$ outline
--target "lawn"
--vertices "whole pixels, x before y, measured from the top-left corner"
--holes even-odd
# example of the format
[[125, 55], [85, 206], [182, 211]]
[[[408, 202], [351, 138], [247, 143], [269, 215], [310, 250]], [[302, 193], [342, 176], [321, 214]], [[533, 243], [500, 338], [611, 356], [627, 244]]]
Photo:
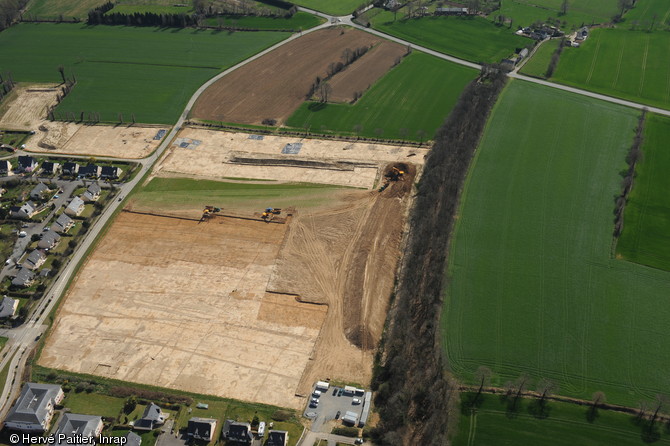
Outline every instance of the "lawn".
[[211, 17], [206, 19], [207, 26], [216, 27], [230, 27], [250, 29], [275, 30], [285, 30], [290, 31], [305, 30], [317, 26], [326, 20], [308, 13], [299, 11], [289, 18], [279, 17], [245, 16], [225, 16]]
[[670, 197], [667, 192], [670, 188], [670, 178], [667, 174], [670, 164], [670, 153], [667, 149], [670, 138], [670, 118], [649, 114], [646, 121], [643, 145], [643, 156], [637, 165], [634, 185], [625, 208], [623, 232], [617, 243], [617, 254], [627, 260], [670, 271]]
[[337, 16], [350, 15], [359, 7], [369, 2], [365, 0], [296, 0], [291, 2], [291, 3], [328, 14]]
[[123, 408], [125, 402], [125, 398], [119, 398], [96, 393], [78, 392], [72, 391], [68, 392], [66, 398], [62, 404], [64, 407], [69, 408], [72, 413], [76, 413], [90, 415], [97, 415], [105, 417], [116, 418], [120, 413]]
[[544, 42], [539, 48], [538, 48], [530, 60], [525, 63], [520, 71], [523, 74], [544, 79], [553, 54], [561, 42], [560, 38]]
[[624, 17], [626, 25], [634, 29], [651, 29], [653, 24], [653, 30], [666, 30], [670, 29], [670, 3], [666, 0], [641, 0], [637, 2], [636, 6], [627, 12]]
[[68, 76], [75, 75], [78, 83], [57, 108], [57, 113], [74, 112], [78, 118], [81, 112], [99, 112], [103, 121], [118, 121], [118, 114], [123, 113], [124, 121], [129, 122], [133, 113], [137, 122], [170, 124], [176, 121], [193, 92], [206, 81], [224, 69], [287, 37], [288, 33], [256, 32], [222, 33], [210, 30], [139, 28], [116, 26], [88, 26], [77, 24], [31, 24], [23, 23], [0, 32], [0, 45], [3, 49], [3, 57], [0, 63], [0, 72], [11, 71], [15, 80], [25, 82], [58, 82], [61, 77], [56, 67], [63, 65]]
[[[649, 443], [642, 440], [642, 426], [635, 423], [634, 417], [630, 415], [598, 409], [592, 423], [586, 420], [591, 408], [573, 404], [550, 401], [545, 410], [549, 417], [543, 418], [537, 416], [537, 400], [522, 400], [518, 412], [513, 414], [507, 413], [507, 405], [499, 395], [483, 395], [481, 405], [474, 414], [467, 410], [461, 414], [457, 433], [453, 442], [453, 446], [501, 446], [532, 445], [555, 446], [597, 446], [606, 445], [629, 446], [642, 446]], [[665, 428], [661, 428], [661, 436], [655, 444], [664, 445], [670, 444], [670, 438]], [[466, 400], [472, 396], [466, 393], [461, 399]]]
[[506, 26], [502, 27], [497, 26], [490, 21], [481, 17], [470, 17], [466, 18], [438, 16], [410, 19], [402, 19], [399, 15], [397, 20], [393, 20], [394, 14], [388, 10], [374, 16], [371, 20], [373, 28], [419, 45], [466, 60], [481, 63], [495, 63], [514, 54], [516, 49], [525, 47], [533, 44], [533, 40], [513, 34], [516, 28], [510, 29]]
[[[478, 74], [474, 70], [421, 53], [415, 52], [407, 57], [375, 84], [354, 104], [323, 104], [312, 102], [306, 102], [286, 121], [289, 127], [308, 128], [315, 132], [327, 132], [375, 137], [379, 136], [389, 139], [408, 139], [416, 141], [430, 139], [454, 106], [462, 90]], [[361, 126], [360, 131], [356, 131], [355, 126]]]
[[670, 41], [666, 32], [657, 32], [651, 33], [621, 29], [596, 29], [591, 32], [591, 37], [578, 48], [565, 48], [552, 79], [558, 82], [608, 95], [641, 102], [650, 105], [670, 109], [670, 57]]
[[329, 202], [331, 194], [335, 191], [343, 189], [338, 187], [313, 184], [279, 184], [231, 183], [221, 181], [199, 180], [180, 178], [153, 178], [148, 185], [134, 194], [131, 200], [131, 204], [142, 208], [169, 209], [185, 209], [192, 208], [194, 203], [204, 203], [223, 208], [229, 206], [260, 211], [271, 205], [275, 207], [297, 206], [301, 208], [313, 207]]
[[466, 182], [451, 248], [442, 325], [449, 366], [462, 381], [473, 382], [473, 372], [484, 364], [494, 372], [493, 385], [501, 385], [525, 372], [536, 381], [543, 377], [558, 382], [562, 394], [589, 399], [594, 391], [605, 391], [609, 402], [632, 405], [667, 391], [666, 365], [670, 362], [670, 342], [665, 335], [670, 312], [667, 302], [670, 274], [613, 258], [613, 221], [614, 197], [620, 193], [626, 154], [632, 142], [638, 111], [522, 81], [513, 81], [502, 94], [492, 114]]
[[500, 9], [490, 14], [490, 19], [500, 14], [513, 19], [515, 26], [528, 26], [537, 21], [550, 21], [554, 23], [558, 20], [560, 24], [560, 28], [568, 32], [584, 25], [609, 23], [614, 15], [618, 13], [617, 0], [569, 0], [567, 14], [561, 14], [562, 0], [502, 0]]

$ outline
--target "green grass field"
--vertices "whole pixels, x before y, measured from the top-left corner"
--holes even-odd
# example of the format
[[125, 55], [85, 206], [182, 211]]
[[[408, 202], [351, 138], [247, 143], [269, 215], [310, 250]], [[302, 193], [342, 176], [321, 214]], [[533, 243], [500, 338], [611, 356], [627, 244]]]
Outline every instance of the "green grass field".
[[107, 0], [30, 0], [27, 6], [26, 15], [30, 17], [37, 17], [43, 19], [51, 19], [56, 18], [62, 15], [64, 19], [83, 18], [87, 16], [88, 11], [105, 3]]
[[397, 20], [393, 21], [394, 14], [389, 11], [383, 11], [371, 18], [372, 28], [443, 53], [474, 62], [498, 62], [502, 59], [512, 55], [516, 49], [532, 45], [533, 41], [527, 38], [514, 35], [516, 28], [498, 27], [490, 21], [480, 17], [461, 18], [455, 17], [428, 17], [405, 20], [398, 16]]
[[521, 73], [527, 75], [540, 78], [545, 78], [546, 73], [553, 54], [558, 47], [561, 41], [560, 39], [555, 39], [545, 42], [538, 48], [530, 60], [527, 61], [520, 70]]
[[24, 82], [60, 82], [57, 66], [64, 65], [67, 75], [75, 74], [78, 82], [74, 89], [57, 108], [57, 112], [74, 112], [78, 118], [81, 112], [99, 112], [103, 120], [118, 121], [118, 113], [123, 113], [126, 122], [130, 121], [133, 112], [138, 122], [171, 124], [177, 119], [191, 95], [203, 83], [224, 69], [287, 37], [288, 33], [254, 32], [228, 33], [187, 29], [136, 28], [116, 26], [88, 26], [76, 24], [24, 24], [9, 28], [0, 34], [0, 45], [3, 49], [3, 57], [0, 61], [0, 72], [12, 71], [14, 80]]
[[527, 26], [537, 21], [560, 21], [560, 27], [565, 31], [573, 30], [584, 25], [609, 23], [611, 19], [618, 12], [617, 0], [569, 0], [567, 14], [561, 15], [562, 0], [502, 0], [500, 9], [490, 14], [490, 19], [500, 14], [513, 19], [515, 26]]
[[609, 402], [634, 405], [641, 399], [653, 400], [655, 394], [666, 392], [668, 380], [664, 365], [670, 363], [670, 342], [664, 335], [670, 315], [667, 299], [670, 274], [612, 258], [614, 197], [621, 192], [621, 172], [625, 167], [625, 157], [633, 138], [638, 113], [634, 110], [520, 81], [514, 81], [505, 89], [492, 114], [465, 186], [459, 217], [452, 242], [443, 323], [447, 363], [462, 380], [473, 382], [473, 371], [483, 364], [495, 372], [494, 385], [501, 385], [525, 372], [535, 379], [546, 378], [559, 382], [561, 394], [589, 399], [594, 391], [605, 391]]
[[617, 254], [627, 260], [670, 271], [670, 194], [670, 177], [667, 173], [670, 166], [670, 152], [666, 149], [670, 139], [670, 118], [649, 114], [646, 121], [643, 146], [643, 158], [637, 163], [635, 182], [624, 211], [624, 228], [617, 244]]
[[[547, 406], [548, 417], [544, 418], [537, 417], [537, 400], [523, 400], [517, 413], [511, 416], [506, 410], [507, 406], [499, 395], [483, 395], [481, 406], [474, 414], [467, 412], [461, 414], [458, 430], [453, 442], [453, 446], [507, 446], [530, 445], [555, 446], [599, 446], [606, 445], [629, 446], [642, 446], [649, 443], [642, 440], [642, 426], [636, 424], [633, 416], [610, 411], [597, 410], [593, 422], [586, 421], [589, 408], [573, 404], [550, 401]], [[670, 436], [662, 426], [659, 430], [660, 438], [653, 444], [666, 445], [670, 444]], [[466, 393], [465, 398], [471, 396]]]
[[231, 206], [237, 209], [262, 210], [269, 206], [277, 207], [298, 206], [302, 208], [317, 206], [328, 202], [333, 192], [342, 189], [341, 187], [312, 184], [266, 184], [187, 179], [183, 178], [154, 178], [147, 185], [132, 197], [132, 204], [144, 208], [167, 209], [182, 209], [192, 207], [194, 202], [201, 203], [210, 203], [214, 206], [222, 207]]
[[552, 79], [561, 83], [605, 94], [664, 108], [670, 108], [670, 40], [665, 32], [651, 33], [621, 29], [596, 29], [591, 32], [591, 37], [578, 48], [565, 48]]
[[361, 6], [367, 2], [364, 0], [298, 0], [290, 2], [291, 3], [328, 14], [338, 16], [349, 15], [360, 6]]
[[129, 14], [149, 12], [159, 14], [191, 14], [195, 11], [191, 5], [187, 7], [170, 5], [154, 4], [141, 4], [137, 5], [133, 4], [115, 4], [115, 6], [109, 11], [106, 14], [114, 13]]
[[634, 8], [628, 11], [624, 17], [625, 20], [624, 25], [634, 29], [642, 29], [647, 30], [653, 28], [654, 31], [659, 30], [666, 30], [670, 29], [670, 3], [666, 0], [639, 0]]
[[456, 102], [462, 90], [476, 75], [476, 71], [421, 53], [415, 52], [407, 57], [375, 84], [354, 104], [322, 104], [310, 102], [304, 103], [287, 121], [287, 126], [311, 129], [315, 132], [329, 132], [345, 134], [356, 134], [354, 127], [358, 125], [363, 126], [359, 135], [373, 137], [379, 136], [377, 128], [382, 130], [381, 136], [385, 138], [419, 140], [423, 138], [416, 132], [425, 131], [423, 140], [431, 139]]
[[326, 20], [308, 13], [299, 11], [290, 18], [278, 17], [280, 18], [255, 16], [227, 16], [211, 17], [206, 19], [207, 26], [218, 27], [216, 26], [243, 28], [271, 30], [305, 30], [317, 26]]

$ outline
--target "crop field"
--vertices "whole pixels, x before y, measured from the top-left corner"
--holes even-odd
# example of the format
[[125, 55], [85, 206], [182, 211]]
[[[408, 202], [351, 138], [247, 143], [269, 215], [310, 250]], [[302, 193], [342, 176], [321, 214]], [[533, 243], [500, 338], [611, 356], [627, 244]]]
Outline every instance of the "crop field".
[[670, 41], [666, 33], [658, 32], [651, 33], [618, 29], [596, 29], [591, 32], [591, 37], [578, 48], [565, 48], [552, 79], [561, 83], [582, 88], [601, 93], [664, 108], [670, 108], [670, 60], [667, 56], [670, 52]]
[[569, 0], [567, 14], [561, 14], [562, 0], [503, 0], [501, 9], [495, 11], [488, 17], [492, 18], [501, 14], [514, 20], [515, 26], [527, 26], [537, 21], [545, 21], [549, 18], [559, 21], [561, 29], [569, 31], [584, 25], [609, 23], [614, 15], [618, 13], [617, 0]]
[[625, 207], [623, 231], [617, 243], [617, 255], [624, 259], [661, 269], [670, 270], [670, 198], [667, 192], [670, 186], [670, 179], [667, 173], [670, 166], [670, 154], [666, 148], [670, 137], [670, 118], [649, 114], [646, 119], [643, 147], [643, 158], [637, 163], [634, 186]]
[[624, 159], [632, 141], [638, 113], [633, 110], [515, 80], [505, 89], [490, 119], [464, 190], [460, 215], [452, 243], [443, 325], [448, 361], [456, 375], [469, 382], [478, 366], [487, 366], [495, 373], [494, 385], [501, 385], [525, 372], [537, 382], [541, 377], [558, 382], [562, 394], [589, 399], [594, 391], [605, 391], [609, 402], [635, 405], [641, 399], [653, 400], [655, 394], [668, 390], [664, 365], [670, 362], [670, 343], [663, 335], [670, 313], [666, 303], [670, 277], [668, 273], [612, 258], [614, 197], [620, 193]]
[[71, 19], [72, 17], [85, 18], [90, 10], [107, 2], [104, 0], [30, 0], [28, 4], [26, 12], [28, 16], [42, 18], [56, 18], [62, 15], [65, 19]]
[[319, 17], [302, 11], [297, 11], [293, 16], [288, 18], [280, 17], [246, 16], [226, 16], [210, 17], [205, 19], [208, 26], [215, 27], [231, 27], [247, 29], [274, 30], [285, 30], [289, 31], [296, 30], [305, 30], [317, 26], [326, 20]]
[[496, 26], [490, 21], [480, 17], [472, 18], [444, 17], [428, 17], [412, 19], [399, 19], [393, 22], [393, 12], [385, 11], [374, 16], [371, 20], [373, 28], [428, 48], [470, 61], [477, 62], [494, 63], [513, 54], [516, 48], [524, 47], [532, 44], [532, 40], [514, 34], [515, 29]]
[[4, 48], [0, 71], [12, 71], [15, 80], [23, 82], [60, 82], [60, 75], [56, 68], [63, 64], [67, 76], [75, 75], [78, 83], [56, 109], [57, 116], [72, 111], [78, 119], [82, 113], [99, 112], [103, 121], [119, 122], [119, 113], [123, 114], [124, 122], [130, 122], [133, 114], [138, 122], [170, 124], [175, 121], [193, 92], [203, 83], [227, 67], [287, 37], [287, 33], [255, 32], [219, 33], [215, 31], [208, 31], [100, 26], [93, 27], [77, 24], [20, 24], [0, 33], [0, 45]]
[[555, 39], [542, 43], [533, 55], [531, 59], [524, 64], [520, 71], [523, 74], [540, 78], [545, 78], [547, 70], [553, 54], [560, 43], [560, 39]]
[[[281, 123], [293, 113], [303, 102], [317, 76], [326, 78], [328, 66], [341, 61], [343, 52], [347, 49], [354, 50], [361, 47], [369, 47], [381, 42], [380, 38], [359, 30], [329, 28], [307, 34], [250, 63], [221, 79], [208, 88], [192, 108], [192, 115], [199, 119], [248, 124], [259, 124], [268, 118]], [[365, 56], [358, 61], [364, 61]]]
[[360, 6], [367, 2], [363, 0], [298, 0], [293, 2], [294, 4], [336, 16], [349, 15]]
[[407, 57], [369, 89], [355, 104], [324, 104], [313, 102], [306, 102], [288, 119], [287, 125], [293, 127], [308, 128], [316, 132], [327, 132], [375, 137], [379, 136], [390, 139], [429, 140], [454, 106], [462, 90], [478, 74], [473, 70], [421, 53], [415, 52]]
[[[545, 410], [546, 418], [537, 416], [537, 400], [522, 400], [518, 412], [511, 415], [507, 410], [507, 404], [502, 400], [500, 395], [483, 395], [481, 405], [473, 415], [469, 411], [461, 414], [457, 433], [453, 442], [454, 446], [538, 445], [547, 446], [599, 446], [606, 445], [629, 446], [641, 446], [651, 443], [642, 439], [644, 425], [636, 424], [632, 415], [598, 409], [592, 422], [588, 422], [590, 407], [552, 401], [549, 402]], [[665, 428], [661, 426], [658, 440], [653, 444], [670, 445], [670, 439]], [[463, 399], [472, 396], [467, 393]]]
[[159, 14], [191, 14], [195, 11], [191, 5], [187, 7], [170, 5], [154, 4], [116, 4], [113, 8], [104, 14], [118, 13], [123, 14], [148, 13], [149, 12]]
[[670, 29], [670, 3], [665, 0], [644, 0], [637, 2], [636, 6], [630, 10], [625, 15], [625, 24], [634, 29], [649, 29], [653, 26], [653, 30]]

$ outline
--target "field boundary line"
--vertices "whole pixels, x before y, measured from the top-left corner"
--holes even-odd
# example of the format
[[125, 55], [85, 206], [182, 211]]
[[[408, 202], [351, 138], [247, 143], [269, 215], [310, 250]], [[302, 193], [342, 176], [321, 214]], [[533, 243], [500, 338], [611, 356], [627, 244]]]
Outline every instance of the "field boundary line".
[[590, 70], [585, 83], [588, 85], [589, 84], [594, 71], [598, 56], [601, 43], [601, 34], [598, 34], [598, 38], [596, 47], [592, 61], [591, 65]]
[[642, 67], [642, 71], [641, 75], [639, 88], [638, 92], [638, 96], [641, 96], [644, 84], [646, 72], [648, 55], [649, 45], [649, 41], [650, 39], [648, 35], [646, 39], [645, 51], [643, 56]]
[[620, 73], [621, 64], [625, 47], [626, 40], [624, 39], [622, 44], [621, 49], [618, 60], [616, 73], [614, 79], [612, 83], [612, 88], [616, 88], [616, 84], [617, 84]]

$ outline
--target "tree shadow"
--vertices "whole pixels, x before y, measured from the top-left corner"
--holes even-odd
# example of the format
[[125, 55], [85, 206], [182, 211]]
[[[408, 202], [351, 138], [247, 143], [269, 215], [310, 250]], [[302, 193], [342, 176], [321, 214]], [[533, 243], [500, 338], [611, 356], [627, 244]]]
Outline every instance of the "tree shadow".
[[600, 416], [598, 408], [594, 406], [590, 406], [587, 410], [585, 414], [585, 417], [588, 423], [594, 423], [598, 418]]
[[539, 400], [533, 400], [528, 406], [528, 412], [534, 417], [538, 419], [545, 419], [549, 417], [551, 411], [551, 407], [545, 401]]
[[469, 415], [472, 411], [476, 411], [483, 403], [485, 399], [484, 394], [476, 394], [468, 393], [461, 401], [461, 413], [464, 415]]
[[327, 104], [322, 102], [313, 102], [308, 105], [308, 110], [309, 110], [314, 112], [322, 110], [325, 108], [326, 108]]

